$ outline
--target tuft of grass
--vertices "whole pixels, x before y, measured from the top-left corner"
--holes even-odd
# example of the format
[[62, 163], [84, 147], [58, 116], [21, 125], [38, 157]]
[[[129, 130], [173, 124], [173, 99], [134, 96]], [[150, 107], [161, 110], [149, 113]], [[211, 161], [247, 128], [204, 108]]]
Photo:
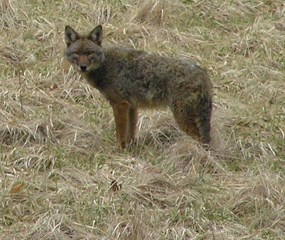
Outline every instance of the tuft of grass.
[[[284, 74], [285, 8], [283, 1], [248, 1], [244, 0], [234, 1], [155, 0], [139, 1], [123, 0], [119, 1], [107, 0], [93, 2], [82, 0], [75, 2], [70, 0], [62, 1], [3, 0], [0, 4], [0, 174], [0, 239], [225, 239], [283, 239], [285, 234], [284, 152], [285, 126]], [[207, 152], [196, 142], [179, 130], [169, 110], [142, 111], [139, 116], [137, 140], [129, 151], [120, 152], [116, 145], [114, 119], [109, 105], [97, 90], [91, 88], [63, 61], [64, 42], [63, 31], [66, 24], [87, 32], [98, 24], [104, 24], [104, 46], [122, 46], [140, 49], [166, 56], [188, 59], [207, 68], [214, 85], [214, 112], [212, 122], [212, 149]]]

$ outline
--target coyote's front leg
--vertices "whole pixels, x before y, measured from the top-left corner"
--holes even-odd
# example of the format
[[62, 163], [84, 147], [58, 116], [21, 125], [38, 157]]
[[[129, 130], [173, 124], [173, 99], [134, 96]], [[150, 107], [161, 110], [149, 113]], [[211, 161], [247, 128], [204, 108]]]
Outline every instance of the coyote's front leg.
[[128, 132], [126, 142], [127, 144], [131, 144], [134, 143], [135, 140], [136, 128], [138, 117], [138, 113], [137, 109], [133, 107], [129, 107], [128, 112]]
[[121, 149], [124, 149], [126, 145], [127, 136], [128, 124], [128, 111], [129, 107], [128, 104], [124, 103], [118, 103], [114, 104], [114, 103], [110, 105], [112, 105], [114, 117], [115, 118], [116, 132], [117, 141]]

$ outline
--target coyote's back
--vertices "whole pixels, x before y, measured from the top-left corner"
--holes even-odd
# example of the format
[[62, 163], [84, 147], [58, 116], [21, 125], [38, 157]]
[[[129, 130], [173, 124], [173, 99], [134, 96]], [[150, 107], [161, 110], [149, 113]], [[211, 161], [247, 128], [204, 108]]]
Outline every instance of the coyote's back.
[[87, 35], [81, 36], [68, 25], [65, 30], [65, 35], [67, 46], [65, 53], [66, 58], [83, 76], [90, 84], [96, 88], [106, 97], [113, 109], [116, 126], [116, 133], [119, 145], [123, 148], [134, 140], [137, 120], [138, 109], [143, 108], [150, 108], [162, 106], [168, 106], [172, 111], [177, 123], [183, 131], [201, 141], [208, 148], [210, 144], [212, 102], [212, 85], [206, 71], [195, 64], [188, 61], [168, 58], [131, 49], [117, 48], [110, 48], [104, 49], [101, 47], [102, 37], [102, 27], [98, 26]]

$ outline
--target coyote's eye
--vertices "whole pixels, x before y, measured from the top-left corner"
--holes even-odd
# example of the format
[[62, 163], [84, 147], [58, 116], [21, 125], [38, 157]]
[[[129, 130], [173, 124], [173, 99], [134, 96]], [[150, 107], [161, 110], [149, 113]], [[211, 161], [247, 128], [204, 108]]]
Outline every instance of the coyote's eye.
[[96, 56], [93, 54], [89, 54], [88, 57], [89, 60], [92, 61], [96, 59]]
[[77, 55], [79, 54], [73, 54], [72, 57], [72, 62], [75, 63], [77, 62], [79, 56]]

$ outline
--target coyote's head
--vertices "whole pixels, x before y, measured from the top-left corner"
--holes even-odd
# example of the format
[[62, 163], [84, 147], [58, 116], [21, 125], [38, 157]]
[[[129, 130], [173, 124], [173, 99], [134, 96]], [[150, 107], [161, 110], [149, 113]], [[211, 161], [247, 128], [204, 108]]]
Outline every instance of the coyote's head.
[[69, 26], [65, 26], [65, 39], [67, 47], [65, 51], [65, 56], [68, 61], [79, 71], [85, 73], [98, 68], [103, 64], [105, 57], [103, 51], [101, 47], [102, 37], [102, 26], [100, 25], [95, 28], [87, 35], [79, 35], [74, 29]]

